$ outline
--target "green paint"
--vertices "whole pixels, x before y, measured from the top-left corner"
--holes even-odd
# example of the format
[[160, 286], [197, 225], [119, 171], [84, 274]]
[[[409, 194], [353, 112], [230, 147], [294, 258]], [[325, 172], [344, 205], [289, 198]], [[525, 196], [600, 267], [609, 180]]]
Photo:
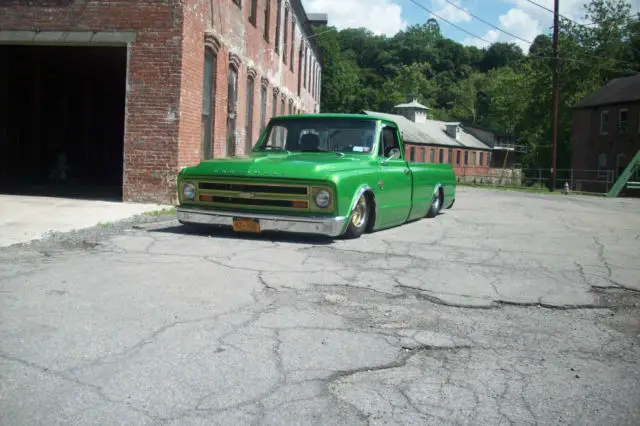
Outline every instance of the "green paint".
[[[291, 216], [349, 216], [359, 194], [367, 191], [374, 197], [376, 209], [375, 230], [391, 227], [426, 215], [435, 193], [442, 187], [444, 198], [442, 207], [448, 207], [454, 202], [456, 191], [456, 178], [451, 164], [408, 163], [404, 158], [404, 148], [397, 124], [391, 120], [370, 115], [350, 114], [309, 114], [272, 118], [253, 149], [247, 156], [239, 156], [203, 161], [196, 166], [183, 168], [178, 175], [177, 184], [180, 205], [205, 209], [242, 211], [260, 213], [276, 213]], [[195, 201], [186, 200], [182, 192], [183, 184], [209, 180], [226, 182], [321, 186], [329, 187], [332, 191], [333, 207], [325, 210], [316, 207], [311, 196], [303, 195], [259, 195], [260, 198], [275, 200], [307, 200], [312, 208], [293, 211], [291, 207], [273, 206], [224, 206], [198, 201], [198, 195], [221, 195], [214, 190], [198, 190]], [[300, 129], [318, 129], [319, 137], [334, 144], [339, 135], [345, 135], [339, 147], [324, 148], [340, 150], [302, 152], [297, 144], [300, 138], [288, 138], [289, 150], [266, 148], [267, 144], [274, 144], [272, 132], [278, 125], [287, 126], [292, 135], [297, 135]], [[383, 125], [391, 128], [399, 144], [400, 158], [394, 159], [378, 155]], [[226, 193], [227, 196], [242, 197], [240, 193]], [[359, 128], [345, 130], [341, 126]], [[326, 131], [324, 126], [330, 126], [331, 131]], [[367, 144], [363, 140], [377, 142]]]
[[622, 189], [626, 186], [631, 189], [636, 189], [636, 182], [628, 182], [631, 178], [640, 167], [640, 149], [632, 159], [627, 166], [623, 172], [619, 177], [613, 186], [607, 194], [607, 197], [617, 197], [620, 193]]

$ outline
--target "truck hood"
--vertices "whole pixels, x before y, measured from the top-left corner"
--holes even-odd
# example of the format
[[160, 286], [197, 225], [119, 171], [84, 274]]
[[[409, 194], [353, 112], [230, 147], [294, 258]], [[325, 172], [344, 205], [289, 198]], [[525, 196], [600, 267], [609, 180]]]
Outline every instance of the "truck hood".
[[252, 153], [247, 156], [239, 156], [203, 161], [196, 166], [184, 168], [182, 172], [182, 177], [221, 176], [244, 176], [283, 177], [297, 179], [326, 180], [334, 173], [360, 169], [364, 162], [372, 161], [370, 157], [365, 155], [349, 155], [341, 156], [335, 153]]

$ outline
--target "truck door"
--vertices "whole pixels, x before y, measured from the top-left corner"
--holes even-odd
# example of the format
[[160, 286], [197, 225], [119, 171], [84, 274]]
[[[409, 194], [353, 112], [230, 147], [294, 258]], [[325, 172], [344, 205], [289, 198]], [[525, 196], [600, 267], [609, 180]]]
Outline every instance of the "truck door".
[[[404, 157], [399, 139], [399, 132], [395, 126], [383, 125], [379, 140], [378, 155], [380, 163], [376, 196], [379, 214], [378, 219], [380, 225], [392, 226], [403, 223], [409, 215], [411, 209], [412, 191], [412, 174]], [[400, 150], [400, 158], [390, 158], [390, 151], [394, 148]]]

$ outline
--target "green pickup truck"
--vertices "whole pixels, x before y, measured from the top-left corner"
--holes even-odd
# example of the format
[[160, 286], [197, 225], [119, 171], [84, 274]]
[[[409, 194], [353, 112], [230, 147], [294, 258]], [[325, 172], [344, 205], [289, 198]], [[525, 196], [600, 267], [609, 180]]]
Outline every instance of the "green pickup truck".
[[178, 196], [177, 219], [183, 224], [227, 225], [240, 232], [280, 231], [337, 237], [356, 238], [365, 233], [395, 226], [423, 217], [435, 217], [443, 207], [450, 208], [456, 199], [456, 177], [451, 164], [410, 163], [405, 160], [403, 143], [397, 123], [368, 114], [317, 114], [282, 116], [272, 118], [249, 155], [201, 161], [197, 166], [182, 168], [177, 177]]

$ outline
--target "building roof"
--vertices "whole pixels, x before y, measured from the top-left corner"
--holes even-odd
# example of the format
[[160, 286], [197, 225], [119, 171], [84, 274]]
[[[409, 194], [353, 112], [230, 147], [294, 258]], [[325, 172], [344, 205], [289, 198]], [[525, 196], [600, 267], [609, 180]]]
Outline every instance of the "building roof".
[[467, 132], [461, 127], [460, 132], [459, 140], [455, 140], [446, 133], [446, 126], [447, 122], [435, 120], [426, 120], [426, 123], [416, 123], [401, 115], [368, 111], [364, 110], [365, 114], [379, 117], [394, 121], [397, 123], [403, 133], [403, 139], [409, 143], [420, 144], [445, 146], [449, 147], [472, 148], [487, 150], [492, 149], [474, 136]]
[[578, 102], [573, 108], [586, 108], [612, 104], [617, 104], [640, 101], [640, 74], [632, 76], [613, 79], [600, 89]]
[[429, 110], [429, 108], [419, 103], [417, 100], [413, 99], [411, 102], [399, 104], [393, 107], [396, 108], [414, 108], [426, 110]]

